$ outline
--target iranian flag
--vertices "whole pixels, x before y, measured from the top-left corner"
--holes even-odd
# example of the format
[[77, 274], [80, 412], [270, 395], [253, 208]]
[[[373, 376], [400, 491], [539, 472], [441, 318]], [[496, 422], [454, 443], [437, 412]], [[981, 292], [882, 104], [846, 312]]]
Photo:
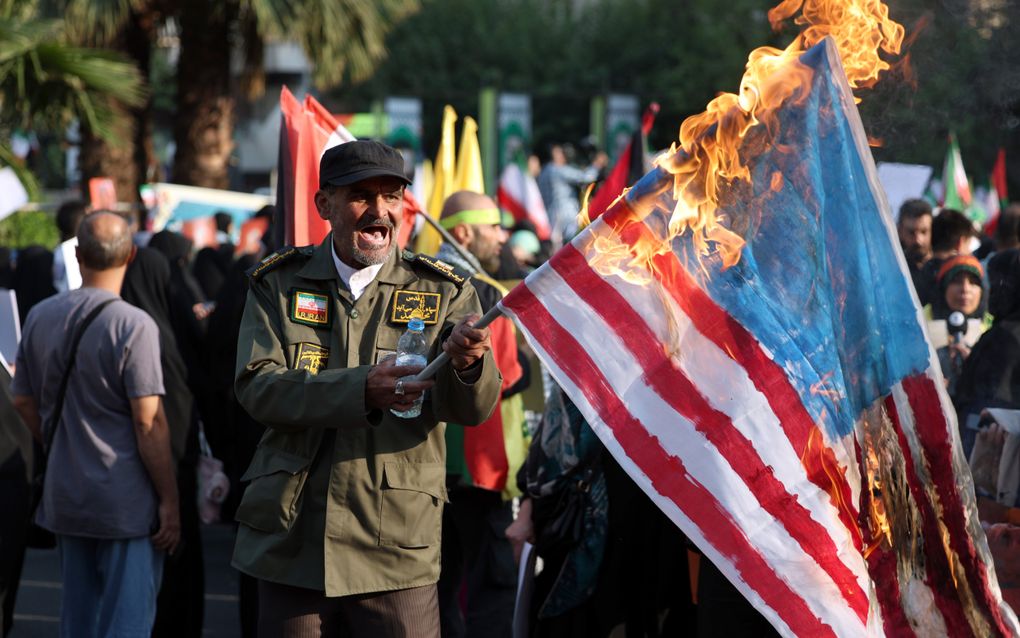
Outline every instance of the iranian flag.
[[628, 185], [633, 183], [647, 172], [644, 157], [645, 140], [650, 132], [659, 109], [659, 104], [653, 102], [645, 111], [639, 128], [632, 137], [631, 141], [620, 155], [615, 165], [590, 202], [588, 208], [589, 218], [596, 218], [606, 211], [610, 206], [623, 192]]
[[945, 187], [945, 195], [943, 199], [943, 206], [965, 212], [971, 206], [972, 198], [968, 179], [964, 169], [959, 148], [954, 134], [950, 134], [950, 144], [944, 166], [943, 180]]
[[511, 162], [503, 170], [497, 190], [497, 198], [499, 206], [510, 213], [516, 221], [529, 220], [535, 227], [537, 236], [543, 240], [548, 240], [551, 235], [551, 229], [546, 208], [535, 179], [516, 162]]

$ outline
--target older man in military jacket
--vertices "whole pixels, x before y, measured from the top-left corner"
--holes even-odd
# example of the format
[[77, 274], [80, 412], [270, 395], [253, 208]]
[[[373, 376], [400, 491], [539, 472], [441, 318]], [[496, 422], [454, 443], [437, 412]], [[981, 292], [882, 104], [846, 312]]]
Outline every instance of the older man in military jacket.
[[[333, 231], [319, 247], [287, 248], [267, 257], [253, 271], [239, 337], [236, 392], [241, 404], [268, 429], [243, 480], [251, 481], [235, 514], [240, 525], [233, 560], [234, 567], [259, 579], [259, 636], [440, 636], [435, 583], [438, 579], [441, 517], [446, 495], [444, 421], [475, 425], [487, 419], [497, 401], [501, 380], [490, 351], [488, 330], [473, 328], [480, 307], [473, 288], [443, 263], [396, 248], [406, 178], [400, 153], [377, 142], [357, 141], [327, 150], [320, 163], [320, 189], [314, 198], [320, 216], [330, 222]], [[394, 365], [397, 342], [413, 315], [423, 317], [432, 358], [444, 349], [452, 359], [431, 381], [400, 380], [420, 368]], [[419, 418], [403, 419], [390, 412], [406, 410], [424, 392], [426, 398]]]

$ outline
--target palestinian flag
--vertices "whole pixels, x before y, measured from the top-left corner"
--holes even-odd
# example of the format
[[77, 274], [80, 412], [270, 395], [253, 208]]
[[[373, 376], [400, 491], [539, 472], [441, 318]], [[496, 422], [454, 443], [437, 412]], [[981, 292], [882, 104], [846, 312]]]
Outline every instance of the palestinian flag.
[[660, 106], [653, 102], [647, 109], [642, 118], [640, 129], [634, 133], [630, 142], [620, 155], [611, 171], [594, 195], [588, 205], [588, 211], [589, 219], [594, 219], [602, 215], [617, 198], [623, 193], [624, 189], [645, 174], [650, 167], [645, 166], [644, 157], [645, 141], [651, 129]]
[[[517, 497], [516, 475], [527, 455], [527, 442], [524, 430], [523, 398], [519, 393], [507, 398], [502, 398], [490, 417], [475, 427], [463, 427], [451, 424], [446, 429], [447, 457], [447, 474], [460, 477], [460, 483], [503, 493], [505, 498]], [[516, 328], [509, 318], [500, 316], [489, 325], [494, 358], [503, 378], [501, 392], [506, 391], [521, 379], [523, 370], [518, 359]], [[474, 275], [505, 294], [507, 289], [485, 275]]]
[[[356, 139], [325, 107], [308, 94], [300, 103], [287, 88], [283, 86], [280, 97], [281, 119], [278, 167], [276, 216], [274, 220], [273, 231], [274, 246], [319, 244], [330, 230], [329, 223], [319, 217], [314, 202], [314, 196], [319, 187], [318, 177], [319, 159], [328, 148]], [[403, 222], [397, 237], [398, 245], [402, 247], [406, 245], [412, 229], [416, 212], [420, 208], [408, 189], [405, 189]]]

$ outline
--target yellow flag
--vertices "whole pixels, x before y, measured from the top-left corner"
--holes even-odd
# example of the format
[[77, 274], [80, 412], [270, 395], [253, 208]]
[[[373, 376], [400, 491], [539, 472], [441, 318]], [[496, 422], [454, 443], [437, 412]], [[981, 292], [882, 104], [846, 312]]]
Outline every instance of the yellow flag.
[[460, 145], [456, 163], [456, 172], [454, 192], [462, 190], [467, 190], [481, 193], [485, 192], [484, 180], [478, 135], [478, 125], [472, 117], [465, 117]]
[[[427, 212], [430, 217], [438, 221], [445, 199], [454, 192], [455, 162], [455, 133], [454, 128], [457, 117], [455, 110], [448, 104], [444, 110], [441, 139], [439, 149], [433, 167], [432, 187], [427, 202]], [[435, 256], [442, 241], [441, 237], [431, 225], [425, 224], [417, 235], [414, 246], [415, 252]]]

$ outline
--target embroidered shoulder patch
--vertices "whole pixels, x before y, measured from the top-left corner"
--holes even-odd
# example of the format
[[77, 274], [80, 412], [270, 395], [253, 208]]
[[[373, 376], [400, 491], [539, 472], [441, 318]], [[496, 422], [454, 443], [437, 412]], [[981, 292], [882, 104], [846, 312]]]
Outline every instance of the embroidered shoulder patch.
[[414, 317], [420, 318], [428, 325], [435, 325], [438, 321], [442, 294], [426, 292], [402, 290], [397, 290], [393, 297], [391, 317], [391, 322], [407, 324]]
[[290, 305], [289, 318], [295, 322], [317, 327], [329, 325], [329, 297], [325, 294], [294, 289], [290, 295]]
[[296, 369], [303, 369], [314, 375], [326, 366], [329, 355], [329, 349], [315, 344], [301, 342], [298, 346], [296, 358]]
[[297, 247], [287, 246], [271, 254], [264, 258], [257, 264], [246, 272], [253, 282], [257, 282], [267, 273], [287, 262], [298, 257], [309, 257], [314, 251], [314, 246]]
[[405, 251], [403, 257], [408, 260], [416, 264], [424, 267], [433, 272], [438, 274], [451, 281], [460, 288], [468, 279], [457, 272], [454, 266], [430, 256], [412, 253]]

